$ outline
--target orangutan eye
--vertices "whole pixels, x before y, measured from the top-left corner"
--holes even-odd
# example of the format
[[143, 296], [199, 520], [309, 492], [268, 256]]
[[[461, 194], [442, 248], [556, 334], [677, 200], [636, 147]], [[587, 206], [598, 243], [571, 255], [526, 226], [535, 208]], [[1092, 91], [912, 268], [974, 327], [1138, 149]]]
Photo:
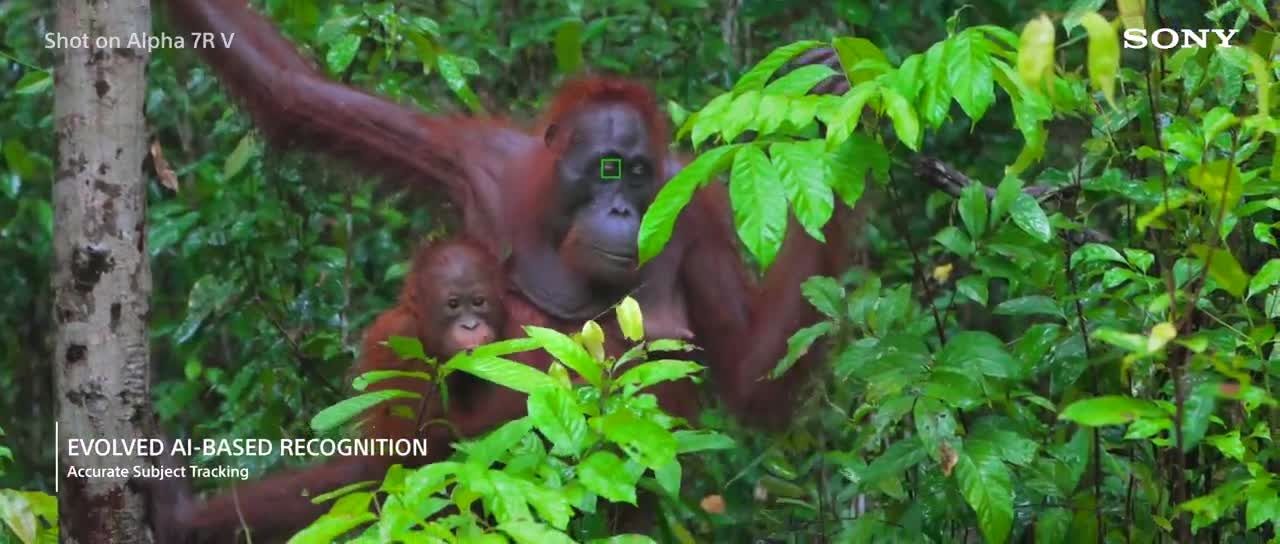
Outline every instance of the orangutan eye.
[[457, 309], [460, 305], [459, 299], [455, 297], [451, 297], [447, 302], [448, 309]]
[[643, 176], [648, 174], [648, 167], [645, 163], [637, 162], [631, 168], [631, 173], [636, 176]]
[[473, 298], [472, 302], [473, 306], [479, 308], [484, 306], [485, 302], [485, 298], [482, 296], [478, 296]]

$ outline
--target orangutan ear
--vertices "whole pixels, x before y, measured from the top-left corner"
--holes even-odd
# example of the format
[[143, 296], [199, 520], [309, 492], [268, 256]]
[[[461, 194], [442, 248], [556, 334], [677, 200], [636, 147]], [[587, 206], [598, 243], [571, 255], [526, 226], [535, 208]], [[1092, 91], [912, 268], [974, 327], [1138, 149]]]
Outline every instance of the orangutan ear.
[[552, 143], [556, 136], [559, 131], [559, 125], [553, 123], [548, 126], [545, 132], [544, 137], [544, 142], [547, 147], [551, 147]]

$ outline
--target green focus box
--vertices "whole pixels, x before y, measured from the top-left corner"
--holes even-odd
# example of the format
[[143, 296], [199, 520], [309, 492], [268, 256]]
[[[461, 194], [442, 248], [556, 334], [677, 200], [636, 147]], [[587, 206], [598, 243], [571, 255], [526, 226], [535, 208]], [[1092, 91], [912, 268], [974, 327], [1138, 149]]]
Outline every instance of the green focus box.
[[605, 179], [616, 180], [621, 178], [622, 166], [622, 159], [618, 158], [606, 158], [600, 160], [600, 175], [601, 179]]

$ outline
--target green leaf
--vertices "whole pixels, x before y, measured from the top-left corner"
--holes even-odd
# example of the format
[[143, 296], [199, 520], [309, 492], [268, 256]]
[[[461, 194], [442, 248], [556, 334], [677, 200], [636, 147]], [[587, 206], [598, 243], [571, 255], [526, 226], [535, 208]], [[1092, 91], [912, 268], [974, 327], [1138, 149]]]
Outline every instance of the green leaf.
[[1275, 524], [1280, 518], [1280, 497], [1275, 489], [1269, 484], [1270, 479], [1258, 479], [1249, 485], [1245, 492], [1246, 504], [1246, 529], [1252, 530], [1269, 521]]
[[692, 198], [695, 191], [717, 174], [729, 166], [740, 146], [730, 145], [704, 152], [667, 182], [659, 192], [642, 219], [638, 236], [639, 253], [642, 263], [647, 262], [659, 253], [669, 240], [679, 214]]
[[809, 352], [814, 342], [831, 331], [833, 327], [832, 323], [828, 321], [823, 321], [801, 329], [789, 337], [787, 352], [770, 374], [770, 377], [775, 379], [786, 373], [798, 360]]
[[1205, 435], [1215, 408], [1219, 383], [1201, 383], [1194, 387], [1185, 400], [1182, 423], [1183, 451], [1189, 451], [1199, 444]]
[[1062, 24], [1069, 37], [1074, 30], [1080, 26], [1080, 19], [1088, 13], [1095, 12], [1101, 8], [1104, 4], [1106, 0], [1075, 0], [1067, 10], [1067, 14], [1063, 17]]
[[556, 32], [554, 40], [554, 47], [558, 70], [565, 74], [574, 74], [581, 69], [583, 62], [583, 35], [584, 23], [578, 18], [567, 18], [561, 23]]
[[540, 388], [556, 386], [556, 382], [547, 375], [531, 367], [521, 363], [498, 357], [482, 357], [460, 353], [452, 358], [445, 366], [447, 368], [462, 371], [499, 385], [527, 394]]
[[600, 418], [598, 426], [608, 440], [617, 444], [631, 457], [647, 467], [656, 469], [675, 459], [677, 444], [672, 433], [651, 420], [640, 417], [629, 410], [621, 410]]
[[947, 83], [956, 101], [975, 124], [995, 101], [993, 69], [988, 55], [981, 44], [982, 39], [976, 31], [966, 30], [951, 38], [947, 52], [946, 69]]
[[732, 142], [746, 130], [750, 127], [759, 109], [762, 97], [759, 91], [749, 91], [735, 96], [721, 122], [721, 136], [725, 142]]
[[715, 431], [705, 430], [677, 430], [673, 434], [677, 442], [677, 453], [684, 454], [702, 451], [731, 449], [737, 446], [732, 437]]
[[654, 477], [665, 492], [672, 497], [679, 497], [680, 493], [680, 487], [682, 476], [682, 471], [680, 463], [675, 458], [654, 470]]
[[889, 87], [880, 87], [881, 95], [884, 102], [885, 110], [891, 120], [898, 139], [913, 151], [919, 151], [922, 135], [920, 121], [910, 102], [901, 94]]
[[856, 131], [860, 117], [866, 104], [879, 89], [879, 84], [873, 81], [869, 81], [856, 85], [842, 98], [838, 108], [828, 123], [826, 138], [828, 149], [835, 148], [853, 135], [859, 135]]
[[951, 94], [951, 86], [949, 82], [948, 71], [952, 68], [948, 65], [949, 55], [948, 50], [951, 40], [945, 40], [934, 44], [926, 53], [921, 74], [925, 82], [922, 95], [919, 101], [919, 113], [921, 118], [931, 127], [937, 128], [945, 121], [950, 110]]
[[703, 366], [690, 361], [670, 360], [656, 360], [642, 363], [629, 369], [614, 381], [618, 385], [635, 387], [639, 391], [658, 383], [683, 379], [687, 377], [695, 375], [702, 370]]
[[804, 281], [801, 287], [801, 292], [812, 305], [826, 316], [835, 319], [840, 319], [844, 314], [846, 292], [843, 286], [834, 278], [823, 276], [813, 276]]
[[1083, 14], [1080, 21], [1089, 35], [1087, 62], [1090, 79], [1094, 89], [1102, 93], [1109, 104], [1115, 106], [1114, 91], [1120, 60], [1120, 48], [1116, 31], [1104, 17], [1094, 12]]
[[425, 353], [421, 342], [418, 338], [412, 337], [396, 336], [394, 335], [389, 337], [383, 342], [396, 356], [407, 360], [428, 361], [429, 357]]
[[[527, 437], [532, 430], [534, 425], [530, 417], [523, 417], [506, 423], [485, 435], [481, 439], [461, 443], [457, 445], [458, 450], [466, 453], [466, 464], [488, 467], [499, 459], [506, 458], [511, 449]], [[443, 463], [437, 463], [429, 466], [443, 465]], [[419, 475], [426, 468], [418, 470]], [[422, 491], [430, 491], [429, 487]], [[411, 482], [406, 481], [406, 486]]]
[[832, 46], [836, 51], [841, 64], [851, 85], [856, 86], [861, 84], [888, 70], [889, 66], [887, 57], [875, 44], [866, 38], [846, 37], [841, 37], [832, 40]]
[[450, 54], [440, 54], [436, 60], [436, 66], [446, 84], [473, 113], [482, 113], [483, 109], [478, 98], [467, 82], [461, 67], [464, 59]]
[[1012, 528], [1013, 514], [1012, 477], [1007, 467], [1000, 458], [979, 448], [975, 452], [966, 447], [966, 451], [960, 454], [955, 468], [955, 472], [961, 492], [967, 503], [977, 512], [979, 528], [988, 542], [1005, 543]]
[[979, 275], [972, 275], [959, 279], [956, 284], [956, 288], [959, 293], [985, 307], [988, 302], [988, 286], [989, 280], [985, 276]]
[[357, 34], [347, 34], [336, 40], [329, 48], [326, 54], [326, 65], [332, 75], [341, 75], [348, 67], [354, 59], [359, 50], [363, 38]]
[[859, 133], [852, 136], [827, 156], [829, 179], [832, 188], [842, 201], [850, 208], [855, 206], [865, 191], [865, 182], [868, 169], [882, 183], [887, 180], [888, 156], [887, 152], [881, 144], [867, 136]]
[[1029, 194], [1022, 193], [1014, 200], [1011, 210], [1011, 217], [1017, 226], [1041, 242], [1049, 242], [1053, 236], [1053, 231], [1046, 213], [1042, 210], [1037, 200]]
[[616, 455], [607, 451], [596, 451], [579, 464], [577, 468], [579, 479], [586, 489], [612, 502], [618, 502], [636, 504], [635, 489], [635, 481], [629, 474], [620, 458]]
[[1271, 259], [1260, 268], [1250, 281], [1246, 298], [1250, 298], [1255, 294], [1280, 283], [1280, 259]]
[[787, 224], [788, 214], [785, 190], [778, 171], [757, 145], [743, 146], [734, 158], [732, 178], [729, 189], [736, 229], [748, 252], [766, 269], [771, 265], [781, 245]]
[[409, 378], [421, 380], [427, 383], [431, 381], [432, 377], [429, 373], [416, 371], [386, 370], [384, 371], [373, 371], [364, 373], [353, 379], [352, 388], [358, 391], [363, 391], [373, 384], [390, 379], [399, 378]]
[[958, 205], [961, 218], [972, 239], [976, 240], [981, 238], [985, 232], [988, 221], [988, 202], [984, 186], [980, 183], [974, 183], [965, 187], [961, 193]]
[[1103, 396], [1076, 401], [1064, 409], [1059, 418], [1075, 422], [1082, 425], [1093, 427], [1128, 423], [1138, 418], [1157, 419], [1167, 416], [1154, 402], [1120, 396]]
[[815, 64], [800, 67], [792, 71], [770, 83], [763, 89], [763, 93], [792, 97], [804, 96], [817, 84], [836, 74], [834, 70], [824, 64]]
[[1237, 429], [1225, 434], [1206, 437], [1205, 442], [1211, 445], [1228, 457], [1242, 463], [1245, 462], [1246, 447], [1241, 439], [1240, 431]]
[[797, 219], [809, 235], [819, 241], [826, 241], [821, 229], [832, 217], [834, 210], [834, 195], [827, 181], [829, 174], [822, 141], [813, 140], [804, 142], [791, 142], [777, 143], [770, 146], [772, 160]]
[[575, 371], [592, 385], [598, 388], [602, 386], [602, 377], [603, 369], [598, 361], [580, 344], [570, 337], [552, 329], [527, 325], [524, 330], [529, 337], [535, 339], [544, 350], [554, 358]]
[[1070, 541], [1071, 512], [1064, 508], [1052, 507], [1040, 511], [1036, 514], [1034, 543], [1052, 544], [1065, 543]]
[[619, 325], [624, 337], [629, 340], [636, 342], [642, 341], [644, 337], [644, 322], [640, 307], [634, 298], [627, 296], [617, 305], [616, 312]]
[[1032, 89], [1039, 89], [1045, 77], [1052, 74], [1054, 59], [1055, 27], [1050, 19], [1043, 14], [1027, 23], [1020, 37], [1017, 64], [1018, 72], [1023, 82]]
[[1014, 202], [1022, 192], [1023, 183], [1020, 179], [1014, 176], [1005, 176], [997, 188], [996, 195], [991, 202], [990, 224], [996, 225], [1012, 207]]
[[1096, 243], [1087, 243], [1078, 249], [1071, 255], [1070, 264], [1073, 269], [1082, 263], [1102, 261], [1109, 261], [1127, 265], [1127, 261], [1121, 253], [1115, 249], [1109, 246]]
[[310, 425], [313, 430], [323, 432], [337, 427], [360, 415], [370, 408], [383, 402], [396, 399], [416, 399], [421, 398], [421, 394], [399, 390], [381, 390], [374, 392], [361, 394], [341, 401], [320, 411], [311, 420]]
[[31, 95], [43, 93], [52, 87], [53, 81], [52, 73], [41, 70], [34, 70], [26, 73], [14, 86], [14, 92], [18, 95]]
[[249, 160], [258, 154], [258, 147], [252, 133], [246, 133], [240, 140], [236, 147], [227, 157], [224, 163], [223, 172], [223, 180], [226, 181], [231, 179], [242, 170]]
[[290, 538], [289, 542], [299, 544], [324, 544], [336, 541], [338, 537], [364, 524], [377, 519], [373, 513], [367, 511], [359, 514], [326, 514], [317, 519], [304, 529]]
[[1273, 76], [1267, 60], [1251, 50], [1247, 50], [1250, 71], [1254, 78], [1257, 108], [1259, 117], [1266, 118], [1270, 116], [1269, 105]]
[[1248, 274], [1244, 272], [1240, 264], [1228, 250], [1220, 248], [1210, 248], [1202, 244], [1195, 244], [1190, 248], [1192, 253], [1208, 264], [1210, 277], [1232, 295], [1239, 296], [1243, 295], [1250, 280]]
[[961, 257], [968, 257], [972, 255], [975, 250], [974, 243], [959, 229], [952, 226], [948, 226], [939, 231], [934, 238], [937, 242], [949, 251]]
[[[2, 489], [0, 493], [0, 521], [5, 522], [1, 529], [6, 525], [18, 539], [25, 544], [37, 542], [37, 531], [39, 527], [39, 523], [26, 496], [15, 490]], [[0, 531], [0, 535], [6, 534], [6, 531]]]
[[769, 53], [766, 57], [754, 66], [737, 81], [733, 88], [733, 93], [740, 93], [745, 91], [762, 89], [766, 83], [776, 71], [796, 56], [815, 47], [822, 46], [823, 42], [809, 40], [792, 43], [778, 48]]
[[1237, 120], [1228, 107], [1218, 106], [1204, 114], [1201, 129], [1204, 135], [1204, 142], [1213, 142], [1218, 134], [1236, 124]]
[[552, 443], [554, 454], [575, 456], [579, 455], [587, 445], [585, 441], [588, 430], [584, 412], [578, 404], [576, 396], [572, 390], [557, 386], [537, 389], [530, 394], [527, 401], [528, 417], [540, 433]]
[[1243, 192], [1243, 182], [1241, 174], [1237, 168], [1227, 160], [1223, 159], [1202, 165], [1196, 165], [1188, 170], [1188, 180], [1208, 197], [1208, 202], [1213, 217], [1217, 217], [1220, 210], [1232, 211], [1238, 203]]
[[1020, 316], [1027, 315], [1046, 315], [1066, 319], [1057, 301], [1049, 297], [1038, 295], [1032, 295], [1005, 301], [999, 304], [994, 311], [998, 315]]
[[938, 365], [998, 378], [1007, 378], [1017, 376], [1022, 373], [1019, 362], [1009, 354], [1000, 339], [985, 331], [963, 331], [953, 336], [937, 355]]
[[503, 522], [497, 528], [510, 537], [515, 542], [519, 544], [576, 544], [576, 541], [564, 533], [544, 524], [533, 521], [519, 520]]

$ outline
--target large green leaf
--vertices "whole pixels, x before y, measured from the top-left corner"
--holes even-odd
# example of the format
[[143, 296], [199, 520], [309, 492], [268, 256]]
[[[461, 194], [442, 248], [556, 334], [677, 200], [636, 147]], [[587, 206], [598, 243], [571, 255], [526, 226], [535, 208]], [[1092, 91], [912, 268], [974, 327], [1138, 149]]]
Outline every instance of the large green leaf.
[[834, 210], [834, 196], [827, 180], [830, 174], [822, 140], [776, 143], [769, 147], [772, 160], [798, 221], [809, 235], [818, 240], [826, 241], [821, 229], [832, 217]]
[[1010, 211], [1014, 223], [1021, 229], [1042, 242], [1049, 242], [1053, 236], [1053, 230], [1048, 218], [1036, 199], [1029, 194], [1021, 193], [1015, 198]]
[[1006, 378], [1019, 376], [1022, 372], [1021, 364], [1007, 352], [1002, 341], [990, 333], [982, 331], [964, 331], [952, 337], [937, 355], [938, 365], [953, 367], [962, 371], [974, 372], [991, 377]]
[[743, 146], [734, 159], [730, 193], [736, 229], [748, 252], [765, 268], [771, 265], [781, 245], [787, 224], [788, 213], [786, 193], [778, 171], [757, 145]]
[[619, 445], [635, 460], [648, 467], [656, 469], [675, 459], [677, 444], [673, 434], [652, 421], [639, 416], [628, 410], [621, 410], [602, 417], [598, 423], [606, 438]]
[[1188, 180], [1208, 197], [1208, 202], [1212, 216], [1216, 218], [1221, 210], [1229, 212], [1234, 209], [1243, 193], [1243, 181], [1240, 171], [1226, 159], [1211, 162], [1207, 164], [1193, 166], [1188, 172]]
[[600, 363], [580, 344], [569, 337], [555, 330], [536, 326], [526, 326], [525, 331], [528, 336], [534, 339], [554, 358], [575, 371], [592, 385], [598, 388], [602, 386], [602, 376], [603, 370]]
[[975, 123], [982, 118], [987, 110], [995, 101], [993, 70], [982, 39], [976, 30], [969, 29], [958, 34], [951, 39], [946, 54], [946, 81], [955, 99], [965, 113]]
[[1209, 265], [1208, 273], [1211, 278], [1230, 293], [1236, 296], [1242, 296], [1251, 279], [1229, 250], [1221, 248], [1211, 248], [1202, 244], [1195, 244], [1190, 248], [1192, 253]]
[[656, 360], [642, 363], [629, 369], [614, 381], [618, 385], [634, 387], [638, 390], [642, 390], [655, 384], [667, 381], [672, 381], [694, 376], [705, 367], [691, 361], [669, 360]]
[[947, 49], [952, 40], [945, 40], [932, 45], [925, 55], [922, 76], [925, 81], [922, 95], [918, 101], [920, 117], [931, 127], [937, 128], [945, 121], [950, 110], [952, 96], [948, 72], [953, 68], [949, 65], [950, 55]]
[[801, 329], [788, 338], [788, 350], [769, 375], [773, 378], [778, 378], [787, 372], [799, 359], [807, 354], [815, 342], [832, 330], [833, 324], [828, 321], [823, 321]]
[[960, 216], [970, 236], [975, 240], [980, 239], [986, 231], [988, 220], [988, 202], [984, 186], [979, 183], [974, 183], [965, 187], [962, 192], [958, 203]]
[[763, 88], [766, 83], [776, 71], [796, 56], [810, 49], [823, 45], [820, 41], [807, 40], [795, 42], [778, 48], [773, 51], [739, 78], [733, 89], [734, 94], [749, 90], [758, 90]]
[[695, 191], [717, 174], [729, 166], [739, 148], [739, 145], [730, 145], [711, 150], [702, 154], [678, 173], [664, 185], [643, 217], [638, 235], [639, 254], [642, 262], [647, 262], [659, 253], [670, 238], [679, 214], [693, 197]]
[[881, 96], [884, 101], [885, 110], [891, 121], [899, 140], [913, 151], [918, 151], [921, 143], [922, 135], [920, 121], [910, 101], [891, 87], [881, 87]]
[[763, 93], [793, 97], [802, 96], [809, 92], [813, 86], [836, 74], [834, 70], [824, 64], [815, 64], [798, 68], [770, 83], [764, 89]]
[[1013, 506], [1012, 475], [1000, 457], [984, 447], [969, 448], [967, 443], [965, 451], [960, 454], [955, 469], [955, 474], [962, 494], [967, 502], [977, 513], [979, 528], [988, 542], [1000, 544], [1007, 541], [1013, 523]]
[[360, 415], [370, 408], [388, 400], [399, 399], [417, 399], [422, 397], [419, 393], [397, 390], [381, 390], [373, 392], [361, 394], [341, 401], [320, 411], [312, 419], [310, 425], [313, 430], [320, 431], [325, 431], [335, 428]]
[[587, 435], [588, 428], [584, 413], [573, 391], [564, 387], [555, 387], [539, 388], [529, 395], [527, 403], [528, 416], [539, 432], [553, 444], [553, 454], [577, 456], [587, 445], [584, 441]]
[[1280, 283], [1280, 259], [1271, 259], [1261, 267], [1257, 273], [1252, 278], [1249, 283], [1247, 298]]
[[607, 451], [597, 451], [589, 456], [577, 467], [579, 479], [588, 490], [612, 502], [620, 502], [634, 504], [636, 500], [635, 489], [635, 481], [626, 469], [622, 460], [616, 455]]
[[525, 521], [509, 521], [499, 525], [498, 529], [510, 537], [515, 542], [519, 544], [576, 544], [575, 540], [562, 532], [544, 524], [527, 520]]
[[479, 357], [460, 354], [452, 359], [446, 364], [446, 368], [462, 371], [494, 383], [526, 394], [543, 387], [555, 386], [555, 382], [547, 375], [527, 365], [499, 357]]
[[1092, 427], [1127, 423], [1138, 418], [1163, 418], [1167, 415], [1153, 402], [1129, 397], [1115, 396], [1104, 396], [1076, 401], [1064, 409], [1058, 418], [1076, 422], [1083, 425]]

